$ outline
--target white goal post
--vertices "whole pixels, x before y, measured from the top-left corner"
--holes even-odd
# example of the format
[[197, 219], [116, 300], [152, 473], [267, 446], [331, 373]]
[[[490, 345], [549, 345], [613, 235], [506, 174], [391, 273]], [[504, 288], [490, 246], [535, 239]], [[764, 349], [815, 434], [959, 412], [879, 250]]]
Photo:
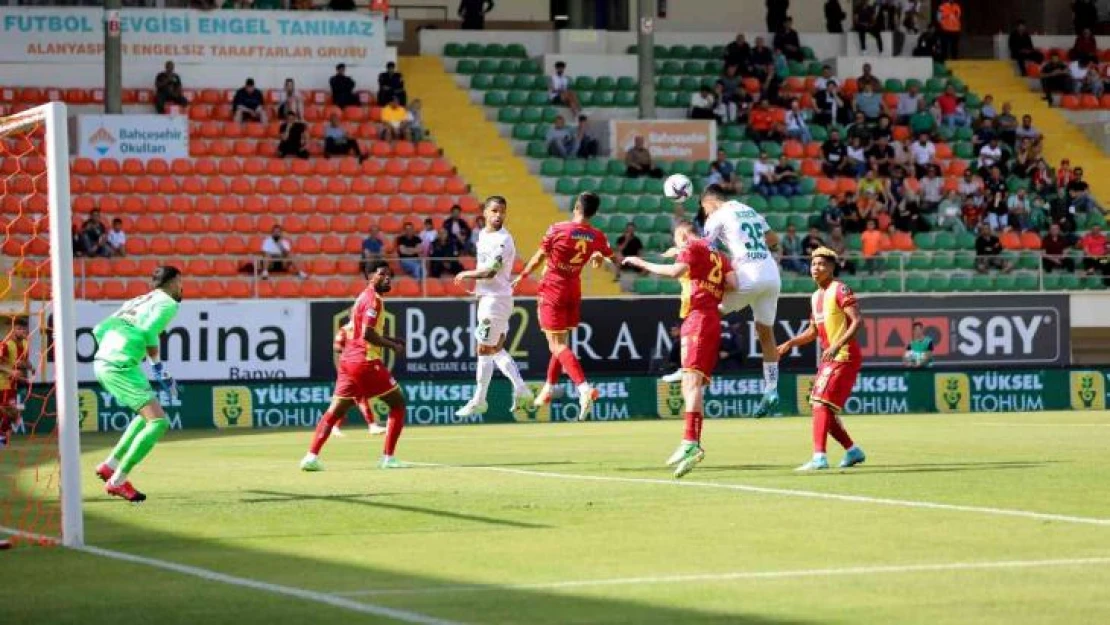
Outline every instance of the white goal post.
[[77, 387], [74, 270], [71, 230], [70, 168], [67, 109], [64, 103], [54, 102], [0, 119], [0, 139], [41, 126], [45, 128], [45, 155], [49, 220], [50, 271], [53, 338], [56, 422], [60, 467], [61, 540], [66, 547], [80, 547], [84, 545], [80, 461], [80, 419]]

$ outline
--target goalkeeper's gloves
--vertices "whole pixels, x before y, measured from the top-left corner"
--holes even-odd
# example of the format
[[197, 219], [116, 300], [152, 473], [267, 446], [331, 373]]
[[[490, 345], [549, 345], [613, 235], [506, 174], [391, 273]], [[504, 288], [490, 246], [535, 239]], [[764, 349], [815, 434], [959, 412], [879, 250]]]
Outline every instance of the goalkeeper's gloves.
[[176, 397], [179, 390], [176, 381], [169, 374], [166, 370], [164, 363], [160, 362], [152, 363], [152, 369], [155, 378], [155, 382], [163, 392], [168, 392], [171, 396]]

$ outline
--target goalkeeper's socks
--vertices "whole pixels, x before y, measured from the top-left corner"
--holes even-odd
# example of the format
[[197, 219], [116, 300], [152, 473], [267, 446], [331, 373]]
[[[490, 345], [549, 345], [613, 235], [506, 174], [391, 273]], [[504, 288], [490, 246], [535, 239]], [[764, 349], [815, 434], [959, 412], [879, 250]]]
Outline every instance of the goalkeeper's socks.
[[146, 419], [140, 416], [135, 416], [132, 420], [112, 451], [109, 459], [104, 462], [114, 469], [117, 469], [120, 461], [124, 458], [129, 451], [133, 442], [140, 432], [145, 428], [147, 423]]
[[587, 381], [580, 362], [574, 354], [569, 348], [565, 348], [559, 354], [558, 359], [568, 376], [576, 386], [580, 386]]
[[764, 362], [763, 365], [764, 389], [764, 393], [776, 392], [779, 378], [779, 362]]
[[169, 420], [164, 417], [159, 419], [148, 421], [145, 427], [135, 438], [129, 450], [120, 463], [120, 469], [116, 475], [130, 473], [138, 464], [142, 462], [170, 427]]
[[329, 409], [321, 418], [316, 427], [315, 434], [309, 449], [310, 454], [318, 455], [331, 434], [334, 427], [339, 420], [333, 411]]
[[479, 355], [477, 361], [476, 381], [477, 385], [475, 396], [475, 400], [479, 403], [485, 403], [489, 387], [495, 368], [495, 364], [492, 356], [486, 355]]
[[404, 406], [398, 406], [390, 409], [385, 436], [383, 455], [387, 457], [392, 457], [404, 426], [406, 411]]

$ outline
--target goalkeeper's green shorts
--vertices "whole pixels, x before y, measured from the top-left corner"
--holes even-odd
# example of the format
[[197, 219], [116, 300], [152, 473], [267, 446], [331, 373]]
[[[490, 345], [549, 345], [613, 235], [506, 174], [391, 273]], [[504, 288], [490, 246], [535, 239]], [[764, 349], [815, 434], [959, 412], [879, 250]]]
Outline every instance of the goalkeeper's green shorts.
[[157, 398], [145, 373], [140, 365], [133, 365], [121, 366], [98, 360], [93, 362], [95, 375], [101, 386], [113, 396], [119, 404], [135, 412]]

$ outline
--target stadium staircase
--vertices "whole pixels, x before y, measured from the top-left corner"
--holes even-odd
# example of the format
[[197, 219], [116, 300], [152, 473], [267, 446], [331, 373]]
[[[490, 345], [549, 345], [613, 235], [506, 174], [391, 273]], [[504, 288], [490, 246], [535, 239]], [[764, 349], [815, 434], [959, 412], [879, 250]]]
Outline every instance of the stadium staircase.
[[992, 94], [997, 103], [1012, 102], [1016, 116], [1027, 114], [1032, 116], [1036, 127], [1051, 139], [1045, 142], [1044, 156], [1051, 166], [1057, 166], [1062, 159], [1070, 159], [1071, 163], [1084, 167], [1085, 177], [1100, 205], [1110, 206], [1110, 163], [1097, 145], [1090, 141], [1084, 133], [1067, 119], [1060, 110], [1050, 107], [1039, 91], [1031, 90], [1026, 80], [1016, 73], [1012, 62], [1007, 60], [989, 60], [985, 61], [952, 61], [947, 64], [950, 70], [975, 92], [981, 94]]
[[[470, 182], [473, 191], [479, 198], [496, 194], [506, 196], [510, 202], [510, 227], [517, 242], [518, 253], [523, 256], [530, 256], [550, 223], [566, 219], [566, 212], [560, 209], [553, 197], [545, 193], [539, 179], [529, 173], [526, 162], [514, 153], [510, 142], [499, 134], [497, 126], [486, 118], [481, 107], [470, 102], [467, 92], [457, 86], [453, 78], [445, 69], [439, 56], [402, 57], [400, 65], [411, 93], [418, 94], [422, 101], [425, 124], [434, 129], [437, 144], [456, 167], [460, 175]], [[595, 296], [619, 295], [619, 289], [609, 277], [594, 270], [584, 282], [584, 293]]]

